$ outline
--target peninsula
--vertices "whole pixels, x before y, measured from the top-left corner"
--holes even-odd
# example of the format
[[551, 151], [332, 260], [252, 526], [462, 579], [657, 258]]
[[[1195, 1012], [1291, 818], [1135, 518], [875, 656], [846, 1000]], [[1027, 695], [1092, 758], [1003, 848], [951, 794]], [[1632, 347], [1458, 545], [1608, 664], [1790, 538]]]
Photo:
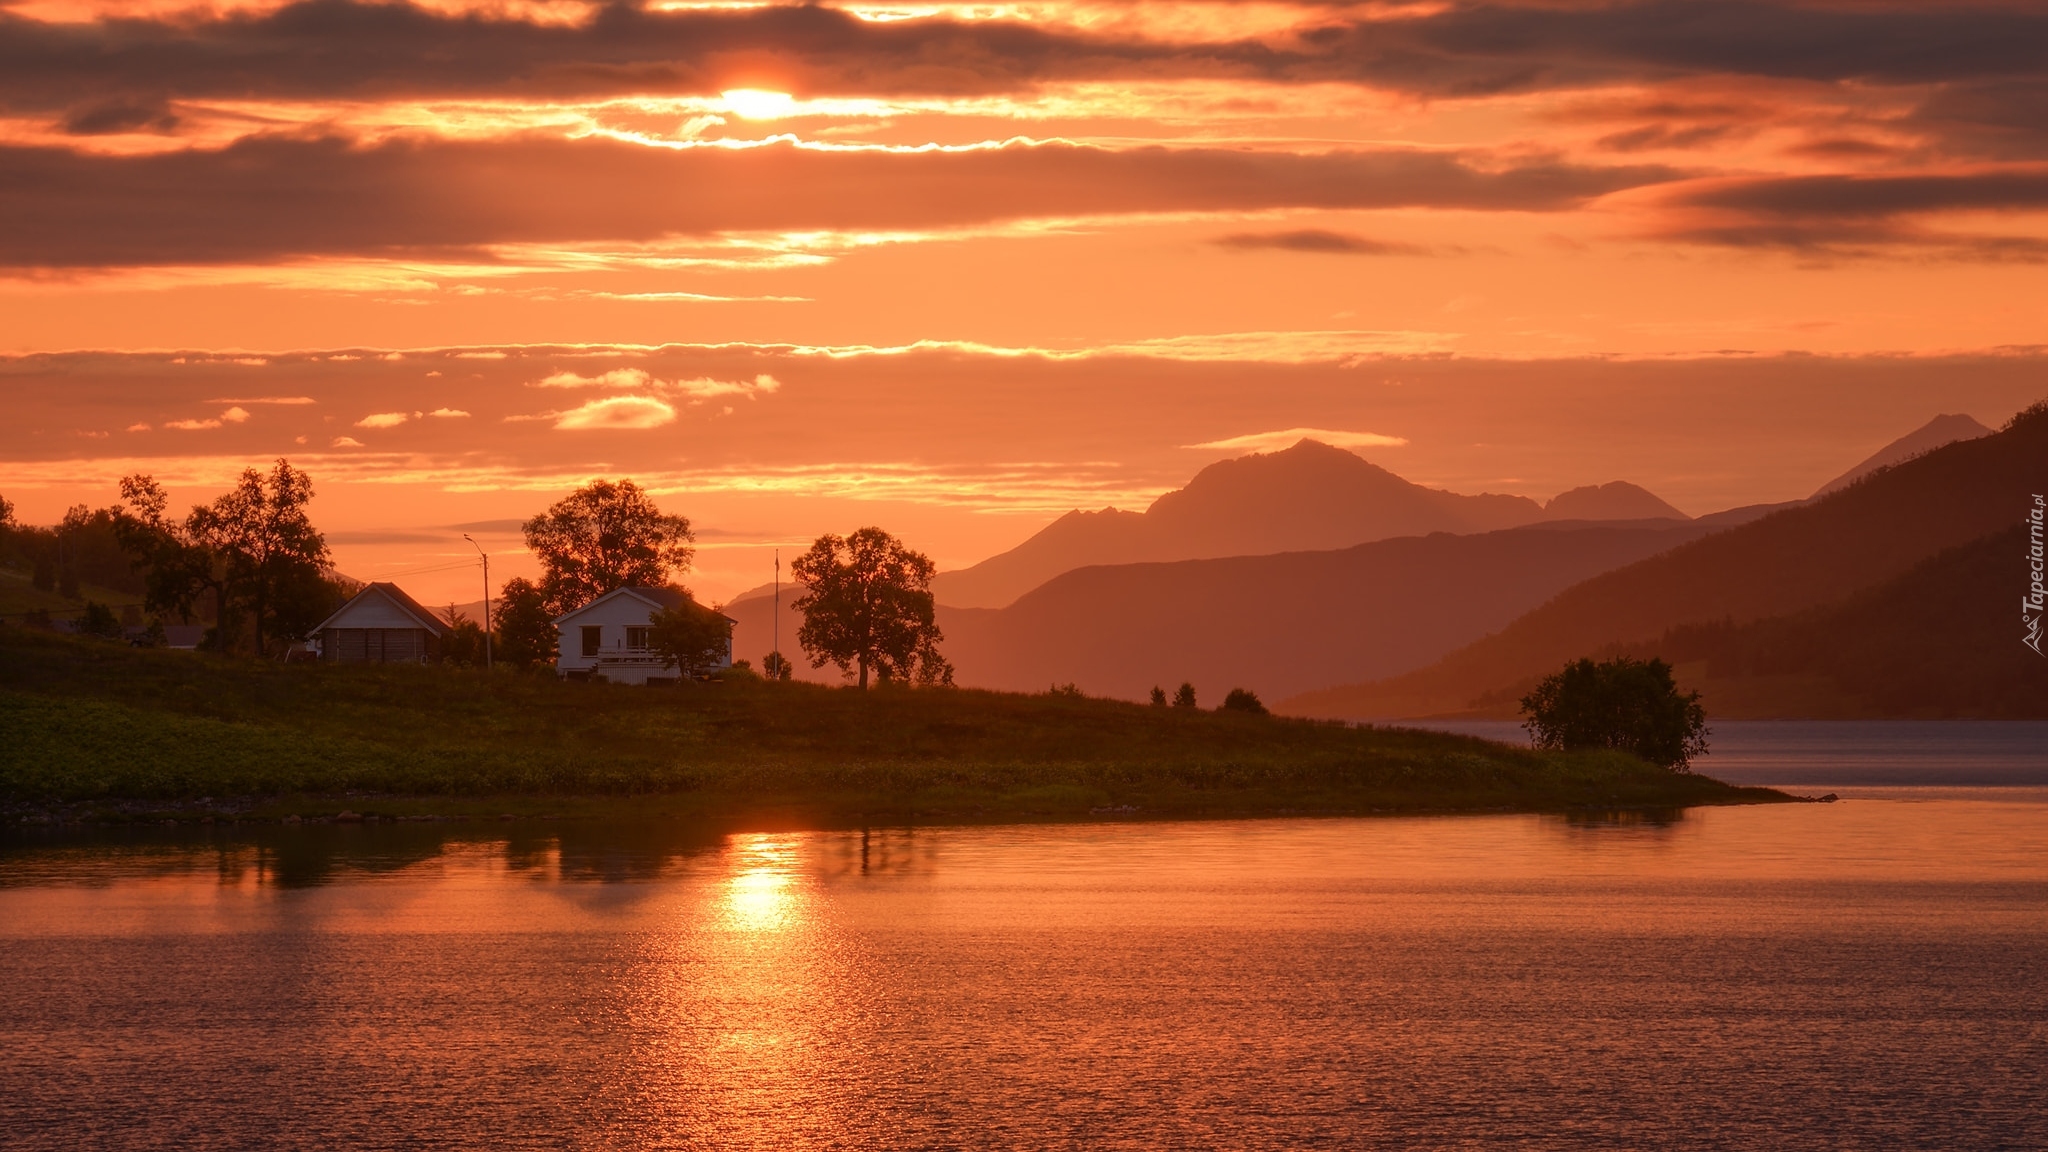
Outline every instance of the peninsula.
[[1544, 752], [1440, 733], [1134, 704], [1058, 693], [1026, 694], [943, 688], [840, 689], [744, 680], [649, 689], [425, 666], [314, 666], [156, 650], [9, 627], [0, 632], [0, 800], [14, 821], [331, 817], [344, 810], [371, 818], [437, 815], [638, 815], [791, 826], [1072, 819], [1662, 808], [1792, 800], [1770, 789], [1732, 787], [1702, 775], [1670, 772], [1622, 754]]

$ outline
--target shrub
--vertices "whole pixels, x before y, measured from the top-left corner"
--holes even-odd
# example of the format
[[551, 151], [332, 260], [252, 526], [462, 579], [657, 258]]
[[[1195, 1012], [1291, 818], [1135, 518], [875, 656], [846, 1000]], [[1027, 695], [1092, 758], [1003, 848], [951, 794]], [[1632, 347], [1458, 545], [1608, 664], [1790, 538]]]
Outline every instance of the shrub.
[[1268, 711], [1254, 692], [1240, 688], [1233, 688], [1228, 692], [1220, 710], [1267, 716]]
[[1562, 750], [1619, 749], [1675, 771], [1688, 771], [1691, 758], [1707, 752], [1705, 718], [1698, 692], [1679, 693], [1668, 664], [1660, 659], [1641, 661], [1623, 657], [1603, 662], [1580, 659], [1547, 678], [1519, 702], [1536, 747]]

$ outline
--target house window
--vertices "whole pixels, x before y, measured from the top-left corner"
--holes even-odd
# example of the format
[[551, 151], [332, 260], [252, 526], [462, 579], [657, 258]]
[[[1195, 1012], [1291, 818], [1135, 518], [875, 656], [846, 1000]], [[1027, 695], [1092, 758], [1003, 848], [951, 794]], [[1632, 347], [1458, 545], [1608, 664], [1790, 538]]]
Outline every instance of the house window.
[[586, 657], [597, 657], [601, 646], [602, 626], [581, 626], [582, 655]]
[[626, 630], [626, 648], [635, 651], [647, 651], [650, 647], [650, 639], [651, 627], [639, 626], [628, 626]]

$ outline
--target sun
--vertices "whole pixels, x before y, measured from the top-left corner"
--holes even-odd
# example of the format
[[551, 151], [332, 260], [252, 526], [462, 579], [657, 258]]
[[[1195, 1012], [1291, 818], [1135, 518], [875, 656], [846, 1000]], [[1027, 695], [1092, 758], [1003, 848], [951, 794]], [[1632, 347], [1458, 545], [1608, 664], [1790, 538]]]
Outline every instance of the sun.
[[721, 92], [721, 97], [730, 112], [745, 119], [756, 120], [776, 119], [792, 114], [796, 104], [795, 99], [787, 93], [756, 89], [734, 89]]

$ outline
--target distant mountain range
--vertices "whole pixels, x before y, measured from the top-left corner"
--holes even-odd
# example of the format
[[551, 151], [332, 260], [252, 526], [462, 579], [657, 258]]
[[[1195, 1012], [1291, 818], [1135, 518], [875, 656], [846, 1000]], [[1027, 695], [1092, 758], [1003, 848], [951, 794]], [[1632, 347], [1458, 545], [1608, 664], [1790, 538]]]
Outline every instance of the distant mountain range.
[[1268, 700], [1325, 685], [1412, 669], [1500, 627], [1582, 579], [1675, 546], [1708, 530], [1682, 521], [1652, 520], [1607, 524], [1576, 522], [1537, 525], [1472, 535], [1439, 533], [1382, 540], [1341, 550], [1088, 567], [1065, 573], [1002, 609], [941, 608], [939, 620], [961, 684], [1028, 691], [1071, 682], [1090, 694], [1142, 698], [1155, 684], [1169, 691], [1188, 680], [1213, 704], [1231, 687], [1250, 688]]
[[1347, 451], [1305, 438], [1286, 450], [1226, 460], [1203, 468], [1185, 487], [1158, 497], [1143, 513], [1110, 509], [1070, 512], [1015, 548], [966, 569], [939, 574], [932, 585], [936, 599], [951, 608], [1001, 607], [1059, 575], [1082, 567], [1336, 549], [1395, 537], [1481, 533], [1548, 520], [1629, 520], [1660, 517], [1685, 520], [1684, 514], [1638, 486], [1621, 482], [1564, 492], [1547, 507], [1527, 497], [1493, 494], [1463, 495], [1414, 484]]
[[[2048, 716], [2048, 681], [2017, 637], [2024, 557], [2011, 533], [2034, 493], [2048, 492], [2048, 409], [2036, 406], [1999, 433], [1955, 441], [1877, 469], [1817, 500], [1784, 509], [1586, 580], [1501, 630], [1414, 672], [1374, 682], [1305, 693], [1280, 703], [1289, 713], [1347, 718], [1507, 714], [1527, 684], [1572, 658], [1604, 651], [1632, 651], [1699, 663], [1681, 672], [1696, 680], [1750, 681], [1749, 687], [1706, 702], [1717, 714], [2014, 715]], [[1758, 677], [1791, 677], [1808, 702], [1788, 705], [1794, 694], [1761, 690]], [[1976, 684], [1993, 671], [2014, 676], [2021, 689], [1956, 689], [1955, 684]], [[1936, 670], [1975, 670], [1938, 690]]]

